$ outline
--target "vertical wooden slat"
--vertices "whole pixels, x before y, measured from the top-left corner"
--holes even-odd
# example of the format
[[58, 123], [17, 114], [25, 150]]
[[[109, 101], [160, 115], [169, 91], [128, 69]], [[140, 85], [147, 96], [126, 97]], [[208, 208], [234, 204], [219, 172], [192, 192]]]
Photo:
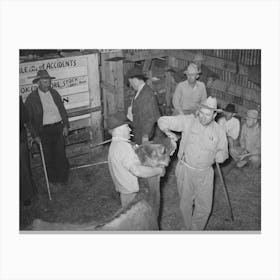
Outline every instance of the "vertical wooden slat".
[[[100, 88], [99, 71], [99, 67], [98, 54], [93, 54], [88, 56], [88, 63], [89, 89], [90, 107], [96, 107], [101, 105], [100, 97]], [[93, 143], [101, 142], [103, 140], [103, 136], [102, 129], [103, 128], [101, 111], [97, 111], [99, 112], [95, 112], [91, 113], [90, 121], [91, 125], [90, 134], [90, 139], [93, 140]]]

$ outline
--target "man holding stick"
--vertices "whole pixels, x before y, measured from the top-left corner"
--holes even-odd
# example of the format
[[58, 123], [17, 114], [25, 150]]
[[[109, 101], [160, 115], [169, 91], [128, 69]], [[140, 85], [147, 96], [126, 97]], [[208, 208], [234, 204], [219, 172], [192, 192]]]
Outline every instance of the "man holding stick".
[[216, 115], [218, 111], [216, 98], [209, 97], [200, 103], [197, 117], [192, 114], [188, 115], [168, 116], [161, 117], [158, 121], [159, 127], [169, 138], [176, 139], [176, 135], [170, 131], [182, 132], [182, 137], [178, 153], [179, 162], [176, 167], [175, 173], [177, 181], [177, 186], [180, 199], [180, 209], [183, 217], [186, 230], [203, 230], [207, 223], [212, 207], [213, 190], [214, 172], [212, 166], [213, 162], [222, 163], [228, 158], [228, 146], [226, 134], [222, 127], [214, 121]]
[[59, 93], [51, 87], [51, 79], [53, 79], [46, 70], [39, 70], [33, 82], [34, 84], [38, 83], [38, 88], [29, 94], [25, 103], [26, 107], [28, 111], [31, 123], [33, 125], [35, 132], [35, 136], [40, 138], [44, 154], [49, 181], [53, 183], [67, 183], [68, 179], [69, 164], [65, 152], [65, 141], [64, 137], [68, 135], [68, 130], [69, 126], [68, 117]]

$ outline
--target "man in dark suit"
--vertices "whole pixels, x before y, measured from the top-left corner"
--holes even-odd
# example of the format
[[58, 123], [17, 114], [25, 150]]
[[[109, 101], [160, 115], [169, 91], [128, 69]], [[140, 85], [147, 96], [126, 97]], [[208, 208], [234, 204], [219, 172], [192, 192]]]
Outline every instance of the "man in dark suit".
[[147, 141], [151, 140], [154, 136], [155, 128], [157, 121], [160, 116], [160, 112], [158, 106], [156, 98], [152, 90], [145, 82], [147, 79], [143, 72], [137, 67], [132, 69], [127, 73], [126, 78], [128, 79], [130, 86], [134, 89], [136, 93], [132, 100], [131, 106], [129, 106], [127, 115], [128, 119], [132, 121], [132, 126], [134, 137], [133, 139], [136, 144], [140, 144]]
[[51, 79], [53, 79], [46, 70], [39, 70], [33, 82], [38, 84], [38, 88], [32, 92], [28, 96], [25, 104], [28, 111], [31, 123], [33, 125], [36, 135], [31, 135], [34, 137], [38, 137], [41, 139], [49, 181], [53, 183], [66, 183], [68, 179], [69, 164], [65, 152], [65, 141], [64, 136], [68, 135], [69, 124], [67, 114], [60, 96], [58, 92], [51, 87]]

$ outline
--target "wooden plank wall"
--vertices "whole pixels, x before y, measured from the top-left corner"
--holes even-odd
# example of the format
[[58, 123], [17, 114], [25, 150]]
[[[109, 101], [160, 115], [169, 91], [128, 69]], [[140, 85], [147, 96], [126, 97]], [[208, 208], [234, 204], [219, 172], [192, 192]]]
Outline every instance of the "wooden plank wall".
[[[261, 50], [255, 50], [174, 50], [168, 51], [168, 54], [175, 59], [175, 61], [169, 60], [169, 66], [175, 67], [179, 69], [184, 68], [186, 64], [193, 60], [195, 53], [199, 51], [203, 53], [204, 59], [203, 63], [211, 70], [219, 75], [219, 80], [216, 80], [211, 87], [206, 90], [213, 96], [216, 96], [219, 102], [222, 107], [229, 103], [234, 103], [238, 111], [243, 114], [249, 109], [256, 109], [260, 111], [261, 107], [261, 88], [256, 84], [248, 80], [248, 66], [253, 65], [259, 65], [261, 62]], [[237, 64], [239, 71], [237, 75], [236, 74]]]
[[102, 52], [100, 55], [101, 64], [100, 65], [101, 78], [102, 96], [103, 113], [105, 122], [104, 123], [104, 128], [106, 128], [106, 120], [108, 115], [117, 111], [124, 111], [124, 82], [123, 65], [123, 61], [106, 61], [107, 59], [115, 57], [119, 57], [123, 56], [122, 51], [120, 50], [116, 50], [114, 51], [106, 52]]

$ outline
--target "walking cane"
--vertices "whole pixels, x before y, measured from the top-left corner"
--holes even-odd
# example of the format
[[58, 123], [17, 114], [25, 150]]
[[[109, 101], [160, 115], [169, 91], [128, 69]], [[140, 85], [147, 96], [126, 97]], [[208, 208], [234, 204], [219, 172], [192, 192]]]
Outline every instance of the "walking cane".
[[47, 185], [48, 194], [49, 198], [49, 200], [51, 200], [51, 196], [50, 191], [49, 182], [46, 168], [44, 156], [41, 142], [39, 142], [40, 153], [41, 155], [43, 165], [45, 177]]
[[231, 221], [235, 221], [234, 220], [233, 212], [231, 204], [229, 197], [228, 190], [225, 184], [221, 171], [219, 164], [219, 163], [216, 162], [216, 166], [220, 177], [220, 179], [222, 183], [225, 196], [226, 199], [230, 209]]

